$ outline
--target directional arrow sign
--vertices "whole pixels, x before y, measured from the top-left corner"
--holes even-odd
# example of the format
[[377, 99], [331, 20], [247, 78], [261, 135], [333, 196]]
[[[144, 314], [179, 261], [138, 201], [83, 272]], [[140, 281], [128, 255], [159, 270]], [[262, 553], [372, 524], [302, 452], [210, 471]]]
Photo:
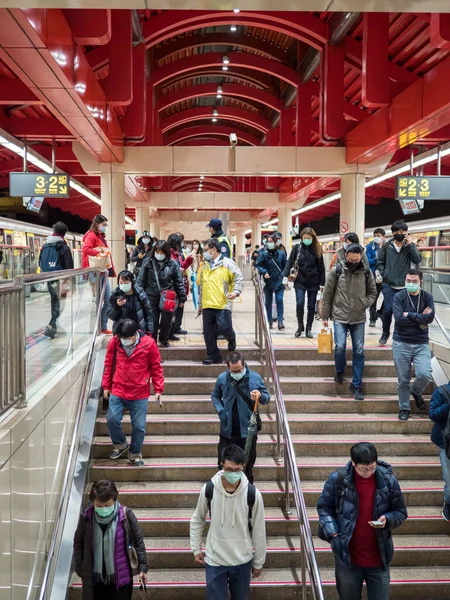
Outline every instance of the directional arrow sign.
[[39, 172], [34, 173], [30, 172], [12, 172], [10, 175], [10, 188], [9, 192], [11, 196], [32, 197], [37, 197], [70, 198], [70, 175], [63, 173], [51, 173], [51, 174]]
[[412, 177], [414, 176], [397, 176], [396, 195], [397, 199], [405, 198], [429, 200], [450, 200], [450, 177], [446, 176]]

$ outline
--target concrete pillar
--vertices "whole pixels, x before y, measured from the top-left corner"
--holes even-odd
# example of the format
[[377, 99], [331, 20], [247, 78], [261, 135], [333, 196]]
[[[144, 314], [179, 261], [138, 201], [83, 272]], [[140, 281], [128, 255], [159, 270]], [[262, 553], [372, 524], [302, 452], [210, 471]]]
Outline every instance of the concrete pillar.
[[346, 232], [356, 232], [359, 237], [362, 246], [364, 242], [365, 208], [365, 174], [346, 174], [341, 176], [341, 187], [340, 214], [340, 236], [342, 240]]
[[125, 210], [125, 178], [123, 173], [101, 173], [101, 198], [102, 202], [101, 209], [102, 214], [108, 219], [107, 239], [113, 258], [116, 271], [117, 273], [125, 268], [125, 232], [124, 228]]
[[257, 245], [261, 246], [261, 222], [253, 218], [252, 223], [251, 244], [252, 248], [253, 248]]
[[242, 271], [245, 263], [245, 242], [246, 244], [245, 227], [238, 227], [236, 231], [236, 262]]
[[282, 235], [282, 242], [286, 249], [289, 255], [292, 245], [292, 208], [285, 206], [281, 206], [278, 210], [278, 230]]
[[144, 206], [141, 204], [136, 204], [135, 210], [136, 212], [136, 230], [137, 230], [136, 234], [137, 238], [142, 236], [143, 231], [150, 231], [150, 222], [149, 211], [148, 207]]
[[220, 212], [218, 218], [222, 219], [222, 228], [225, 234], [230, 238], [230, 213], [228, 212]]
[[162, 237], [161, 232], [160, 220], [156, 218], [152, 219], [150, 219], [149, 229], [151, 236], [155, 236], [159, 239]]

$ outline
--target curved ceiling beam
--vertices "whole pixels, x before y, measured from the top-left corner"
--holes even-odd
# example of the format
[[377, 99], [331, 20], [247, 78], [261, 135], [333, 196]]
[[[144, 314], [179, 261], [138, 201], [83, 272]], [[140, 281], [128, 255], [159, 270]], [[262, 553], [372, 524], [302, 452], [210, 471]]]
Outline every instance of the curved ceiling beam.
[[[203, 181], [210, 180], [208, 181], [215, 180], [224, 182], [231, 187], [235, 184], [235, 177], [219, 176], [204, 176]], [[179, 183], [188, 180], [187, 176], [179, 176], [171, 179], [171, 184], [176, 185]], [[198, 182], [199, 178], [198, 176], [193, 178], [188, 178], [193, 180]]]
[[[226, 119], [239, 122], [255, 128], [265, 134], [269, 131], [270, 127], [269, 121], [261, 117], [256, 113], [237, 108], [233, 108], [225, 106], [216, 107], [218, 115], [214, 118], [221, 120]], [[214, 107], [210, 106], [205, 106], [182, 111], [176, 113], [161, 121], [161, 130], [163, 134], [178, 126], [188, 123], [207, 119], [211, 120], [213, 117], [213, 111]]]
[[287, 55], [285, 51], [266, 41], [241, 35], [235, 37], [232, 33], [212, 32], [214, 33], [196, 34], [177, 39], [154, 50], [154, 58], [159, 61], [179, 52], [188, 50], [190, 51], [207, 46], [221, 46], [236, 47], [246, 51], [256, 51], [268, 58], [282, 62], [286, 59]]
[[165, 83], [161, 88], [165, 91], [168, 87], [173, 89], [173, 85], [188, 81], [188, 87], [192, 85], [191, 81], [198, 78], [213, 77], [220, 78], [220, 81], [216, 84], [221, 85], [224, 79], [229, 80], [234, 80], [239, 83], [248, 84], [267, 91], [273, 86], [270, 76], [261, 72], [251, 71], [231, 65], [228, 71], [224, 72], [221, 65], [203, 70], [199, 73], [194, 73], [190, 72], [182, 74]]
[[190, 10], [180, 11], [164, 11], [160, 14], [146, 21], [143, 26], [143, 34], [147, 47], [151, 47], [186, 32], [207, 27], [230, 25], [245, 25], [251, 27], [258, 27], [288, 35], [309, 45], [320, 51], [327, 42], [329, 37], [329, 25], [322, 20], [306, 12], [248, 12], [242, 11], [237, 14], [231, 12], [189, 11]]
[[[230, 190], [233, 186], [235, 182], [224, 181], [218, 178], [210, 177], [206, 177], [201, 181], [203, 185], [210, 184], [214, 183], [222, 187], [227, 190]], [[172, 182], [172, 188], [174, 191], [180, 187], [186, 184], [192, 184], [198, 186], [199, 182], [199, 177], [194, 177], [192, 178], [184, 178], [181, 180], [176, 182]]]
[[[204, 192], [209, 191], [226, 192], [230, 191], [222, 186], [221, 186], [216, 183], [211, 183], [204, 185], [202, 191]], [[177, 188], [176, 192], [186, 192], [188, 191], [195, 192], [199, 191], [197, 184], [189, 183], [191, 184], [186, 184]], [[205, 235], [207, 235], [206, 232], [205, 230]]]
[[[258, 71], [280, 79], [293, 86], [297, 87], [299, 83], [299, 73], [295, 70], [285, 65], [269, 59], [247, 53], [242, 53], [236, 52], [227, 54], [229, 60], [228, 69], [233, 66]], [[223, 66], [223, 53], [212, 53], [198, 55], [194, 55], [166, 64], [153, 72], [151, 81], [154, 86], [159, 85], [178, 75], [185, 73], [191, 73], [205, 68]]]
[[213, 138], [209, 136], [205, 135], [205, 136], [193, 138], [194, 139], [187, 139], [182, 142], [175, 144], [178, 146], [229, 146], [229, 141], [224, 138], [219, 139], [217, 138]]
[[186, 127], [179, 131], [170, 135], [164, 136], [164, 145], [173, 145], [188, 139], [188, 138], [218, 136], [228, 138], [231, 133], [235, 133], [239, 141], [240, 141], [253, 146], [260, 146], [260, 141], [257, 137], [238, 129], [228, 126], [221, 126], [204, 125], [198, 126]]
[[[248, 99], [268, 107], [278, 112], [282, 111], [282, 103], [280, 98], [261, 89], [235, 84], [230, 84], [226, 83], [221, 85], [222, 89], [222, 96], [228, 97]], [[217, 84], [201, 84], [201, 85], [185, 87], [161, 97], [158, 99], [158, 111], [162, 111], [172, 106], [177, 103], [200, 97], [209, 97], [217, 95]]]

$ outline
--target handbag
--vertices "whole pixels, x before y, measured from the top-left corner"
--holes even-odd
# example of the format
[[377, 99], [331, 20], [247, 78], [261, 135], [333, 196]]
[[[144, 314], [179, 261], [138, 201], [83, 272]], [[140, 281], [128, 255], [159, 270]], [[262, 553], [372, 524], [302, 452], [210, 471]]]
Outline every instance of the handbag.
[[106, 253], [106, 256], [101, 257], [99, 256], [88, 256], [89, 262], [89, 268], [98, 268], [102, 271], [106, 271], [112, 267], [112, 263], [109, 249], [105, 247], [98, 247], [94, 249], [102, 253]]
[[131, 528], [129, 523], [127, 511], [127, 507], [123, 507], [125, 517], [130, 534], [130, 543], [127, 548], [127, 552], [133, 576], [139, 574], [139, 560], [137, 551], [133, 543], [131, 536]]
[[156, 283], [160, 294], [159, 309], [162, 312], [170, 313], [174, 313], [177, 307], [177, 296], [175, 290], [161, 290], [159, 279], [156, 267], [152, 260], [153, 269], [155, 276]]

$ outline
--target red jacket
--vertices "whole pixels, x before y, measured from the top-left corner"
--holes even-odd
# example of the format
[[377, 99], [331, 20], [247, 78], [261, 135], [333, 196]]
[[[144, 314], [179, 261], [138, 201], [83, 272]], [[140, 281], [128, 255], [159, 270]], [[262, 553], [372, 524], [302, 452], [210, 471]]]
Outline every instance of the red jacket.
[[[106, 353], [102, 383], [103, 388], [110, 391], [114, 395], [127, 400], [140, 400], [150, 397], [150, 379], [152, 382], [155, 393], [162, 393], [164, 389], [164, 374], [161, 365], [160, 352], [153, 338], [142, 334], [139, 342], [130, 357], [125, 352], [119, 338], [115, 336], [109, 341]], [[115, 351], [116, 353], [116, 364], [113, 374], [112, 370]]]
[[[90, 230], [83, 236], [82, 255], [82, 268], [89, 268], [89, 256], [96, 256], [100, 252], [95, 248], [102, 247], [108, 247], [105, 235], [91, 230]], [[111, 255], [111, 259], [112, 265], [110, 275], [111, 277], [115, 277], [116, 275], [112, 258]]]

